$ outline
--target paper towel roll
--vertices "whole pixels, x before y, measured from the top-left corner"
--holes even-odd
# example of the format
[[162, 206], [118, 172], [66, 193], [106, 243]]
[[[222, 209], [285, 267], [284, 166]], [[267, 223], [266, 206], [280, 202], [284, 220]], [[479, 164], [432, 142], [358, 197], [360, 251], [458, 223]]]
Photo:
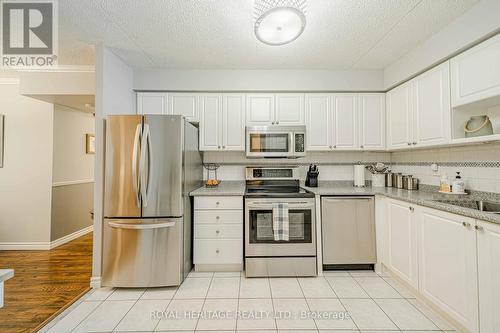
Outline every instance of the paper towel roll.
[[357, 164], [355, 165], [354, 166], [354, 186], [357, 187], [364, 187], [365, 185], [365, 167], [366, 166]]

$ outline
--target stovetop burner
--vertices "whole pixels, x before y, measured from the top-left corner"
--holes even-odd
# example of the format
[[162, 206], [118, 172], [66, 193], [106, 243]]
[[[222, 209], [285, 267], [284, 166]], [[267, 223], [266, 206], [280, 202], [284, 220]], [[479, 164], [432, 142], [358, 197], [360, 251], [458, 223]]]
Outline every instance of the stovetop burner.
[[247, 180], [246, 185], [246, 190], [245, 197], [263, 197], [270, 198], [268, 197], [285, 198], [309, 198], [314, 197], [314, 194], [301, 188], [298, 180]]

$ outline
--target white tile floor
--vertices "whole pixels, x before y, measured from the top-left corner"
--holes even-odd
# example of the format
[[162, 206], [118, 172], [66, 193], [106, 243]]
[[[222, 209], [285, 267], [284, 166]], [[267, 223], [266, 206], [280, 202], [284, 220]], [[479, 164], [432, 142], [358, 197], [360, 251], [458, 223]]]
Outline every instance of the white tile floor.
[[216, 332], [252, 332], [256, 333], [279, 332], [383, 333], [388, 332], [454, 332], [454, 328], [431, 309], [416, 300], [409, 290], [389, 276], [381, 276], [369, 271], [345, 271], [341, 272], [326, 272], [323, 277], [309, 278], [260, 278], [248, 279], [239, 273], [206, 273], [192, 272], [180, 288], [122, 289], [103, 288], [92, 291], [49, 324], [41, 332], [50, 333], [81, 332], [197, 332], [207, 331]]

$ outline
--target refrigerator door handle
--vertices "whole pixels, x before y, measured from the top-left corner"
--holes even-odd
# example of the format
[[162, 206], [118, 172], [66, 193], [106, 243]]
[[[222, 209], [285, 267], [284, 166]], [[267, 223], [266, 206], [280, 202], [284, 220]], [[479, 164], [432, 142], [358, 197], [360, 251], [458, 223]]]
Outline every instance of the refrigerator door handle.
[[141, 124], [139, 124], [136, 128], [133, 147], [132, 160], [132, 174], [133, 180], [132, 182], [135, 195], [136, 199], [136, 203], [139, 208], [140, 206], [140, 188], [139, 180], [137, 172], [137, 162], [139, 151], [139, 142], [141, 138]]
[[[151, 141], [151, 134], [150, 129], [148, 124], [144, 124], [143, 143], [147, 148], [142, 146], [141, 153], [141, 159], [140, 163], [141, 167], [141, 194], [143, 202], [143, 206], [146, 207], [148, 206], [148, 200], [149, 194], [152, 184], [152, 178], [151, 176], [153, 164], [152, 162], [153, 156]], [[146, 166], [146, 153], [147, 155], [147, 169]]]
[[109, 222], [108, 225], [113, 228], [122, 229], [144, 230], [151, 229], [155, 229], [171, 227], [175, 226], [175, 222], [171, 221], [167, 222], [157, 223], [141, 224], [121, 223], [113, 222]]

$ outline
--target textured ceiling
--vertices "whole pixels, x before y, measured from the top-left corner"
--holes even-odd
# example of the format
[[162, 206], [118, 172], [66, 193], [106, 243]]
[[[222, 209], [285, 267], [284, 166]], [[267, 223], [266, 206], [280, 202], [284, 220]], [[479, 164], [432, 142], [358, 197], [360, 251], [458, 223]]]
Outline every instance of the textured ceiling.
[[133, 67], [150, 68], [236, 69], [381, 69], [394, 62], [470, 8], [477, 0], [308, 0], [307, 25], [303, 35], [291, 44], [276, 47], [260, 43], [253, 34], [253, 0], [64, 0], [59, 2], [60, 18], [60, 65], [80, 65], [93, 64], [95, 51], [88, 44], [102, 43], [113, 48], [117, 54]]

